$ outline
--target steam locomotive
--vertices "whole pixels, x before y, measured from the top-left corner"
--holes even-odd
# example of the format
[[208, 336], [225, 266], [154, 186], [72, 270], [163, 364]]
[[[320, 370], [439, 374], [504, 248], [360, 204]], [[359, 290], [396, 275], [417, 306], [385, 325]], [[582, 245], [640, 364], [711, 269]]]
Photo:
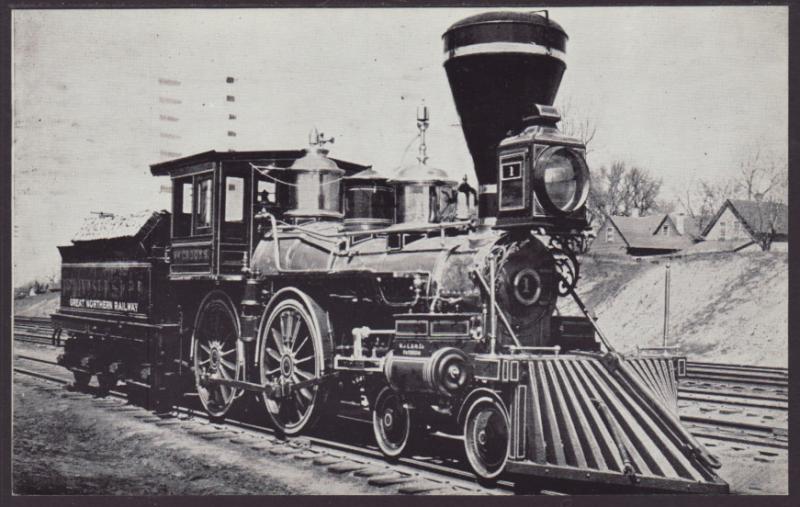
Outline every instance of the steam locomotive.
[[[727, 492], [727, 485], [714, 473], [720, 463], [682, 426], [676, 414], [676, 380], [684, 363], [677, 357], [621, 357], [611, 346], [575, 292], [580, 268], [575, 254], [587, 224], [585, 205], [590, 185], [584, 144], [558, 131], [559, 112], [552, 106], [564, 72], [567, 35], [547, 14], [492, 12], [459, 20], [444, 33], [444, 66], [476, 172], [477, 190], [428, 164], [425, 140], [427, 109], [419, 111], [420, 152], [416, 162], [386, 177], [366, 166], [330, 158], [327, 137], [314, 131], [307, 150], [202, 153], [151, 165], [151, 174], [172, 179], [172, 211], [127, 217], [93, 216], [70, 245], [62, 246], [62, 302], [52, 321], [70, 334], [59, 362], [74, 373], [76, 386], [85, 386], [95, 374], [101, 391], [122, 382], [141, 389], [153, 410], [168, 411], [184, 391], [194, 391], [211, 417], [223, 418], [245, 390], [257, 393], [274, 428], [291, 438], [348, 403], [369, 412], [378, 448], [390, 459], [403, 455], [417, 437], [435, 432], [462, 436], [469, 465], [481, 481], [494, 481], [504, 473], [595, 488], [609, 487], [660, 491]], [[559, 296], [576, 299], [584, 316], [562, 316], [555, 310]]]

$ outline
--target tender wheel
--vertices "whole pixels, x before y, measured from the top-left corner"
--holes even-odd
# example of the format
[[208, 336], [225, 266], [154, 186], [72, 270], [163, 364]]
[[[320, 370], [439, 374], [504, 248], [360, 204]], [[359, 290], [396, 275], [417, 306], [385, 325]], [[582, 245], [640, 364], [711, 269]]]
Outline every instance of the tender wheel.
[[[261, 336], [259, 349], [260, 375], [261, 383], [275, 383], [289, 385], [320, 377], [324, 365], [323, 346], [321, 336], [305, 305], [295, 299], [286, 299], [276, 305], [260, 329]], [[276, 398], [265, 395], [263, 397], [269, 416], [276, 428], [289, 436], [295, 435], [312, 426], [319, 417], [327, 394], [322, 386], [314, 386], [293, 391], [283, 398]]]
[[374, 435], [380, 449], [387, 458], [395, 458], [399, 456], [407, 449], [412, 433], [411, 418], [409, 409], [405, 407], [399, 394], [388, 386], [383, 388], [376, 399], [372, 414]]
[[88, 373], [80, 371], [73, 371], [74, 381], [72, 386], [76, 389], [85, 390], [88, 386], [90, 382], [92, 375]]
[[489, 397], [481, 397], [474, 401], [467, 412], [464, 424], [464, 438], [466, 455], [473, 470], [480, 480], [490, 482], [496, 479], [504, 469], [508, 457], [509, 437], [509, 423], [504, 409], [493, 399]]
[[240, 357], [238, 345], [239, 322], [228, 298], [222, 294], [211, 293], [201, 306], [196, 320], [193, 341], [193, 360], [197, 393], [206, 411], [213, 417], [223, 417], [230, 407], [237, 394], [236, 389], [222, 385], [204, 384], [202, 380], [204, 376], [232, 380], [238, 379], [242, 361]]
[[98, 389], [98, 394], [102, 396], [106, 396], [110, 391], [112, 389], [117, 386], [117, 381], [116, 377], [110, 374], [106, 373], [97, 373]]

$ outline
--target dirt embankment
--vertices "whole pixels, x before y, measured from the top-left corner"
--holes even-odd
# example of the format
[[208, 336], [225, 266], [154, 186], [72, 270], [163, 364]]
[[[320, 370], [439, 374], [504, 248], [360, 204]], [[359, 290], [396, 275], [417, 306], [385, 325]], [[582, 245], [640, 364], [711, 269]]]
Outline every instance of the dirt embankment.
[[[680, 345], [684, 353], [697, 360], [786, 367], [788, 360], [788, 254], [781, 252], [706, 254], [670, 260], [671, 286], [669, 345]], [[599, 318], [601, 327], [614, 346], [623, 352], [635, 351], [636, 346], [661, 346], [664, 316], [664, 277], [667, 259], [636, 261], [626, 257], [599, 257], [587, 256], [581, 260], [581, 278], [577, 289], [586, 304]], [[15, 315], [46, 317], [58, 309], [59, 293], [46, 293], [15, 301]], [[580, 315], [578, 308], [566, 299], [561, 299], [560, 309], [566, 315]]]
[[[692, 359], [710, 361], [786, 367], [788, 351], [788, 254], [755, 252], [710, 254], [670, 260], [671, 283], [669, 332], [668, 345], [677, 345]], [[623, 352], [635, 351], [636, 346], [661, 346], [664, 318], [664, 291], [666, 258], [659, 261], [601, 258], [588, 257], [583, 260], [579, 293], [596, 313], [601, 327], [614, 346]], [[568, 314], [579, 314], [573, 305], [564, 305], [562, 309]]]
[[19, 316], [34, 317], [48, 317], [58, 309], [60, 297], [60, 292], [45, 292], [45, 293], [14, 300], [14, 314]]

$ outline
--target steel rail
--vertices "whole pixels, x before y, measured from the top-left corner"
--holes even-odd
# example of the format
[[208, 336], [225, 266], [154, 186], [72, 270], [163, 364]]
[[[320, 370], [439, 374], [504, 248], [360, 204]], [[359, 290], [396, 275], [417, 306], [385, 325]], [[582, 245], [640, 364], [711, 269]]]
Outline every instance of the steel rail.
[[[478, 482], [474, 475], [467, 471], [410, 458], [400, 458], [397, 462], [409, 468], [461, 480], [477, 485]], [[380, 451], [313, 436], [300, 436], [292, 440], [300, 442], [305, 441], [316, 446], [340, 452], [346, 452], [364, 457], [375, 458], [386, 461]], [[260, 426], [235, 419], [225, 418], [224, 425], [255, 433], [275, 436], [276, 432], [270, 428]], [[15, 366], [15, 372], [35, 377], [65, 385], [70, 384], [70, 380], [39, 372]], [[212, 423], [212, 419], [204, 412], [185, 406], [177, 406], [176, 411], [180, 413]], [[22, 355], [15, 355], [16, 358], [54, 366], [60, 366], [53, 362], [45, 359]], [[513, 492], [514, 483], [506, 481], [498, 481], [497, 486], [498, 491]], [[126, 399], [127, 395], [121, 391], [112, 389], [109, 394], [120, 399]], [[559, 492], [547, 490], [542, 494], [559, 494]]]
[[[718, 429], [723, 428], [739, 430], [751, 433], [757, 432], [759, 437], [766, 440], [751, 440], [741, 437], [720, 434], [715, 432], [698, 431], [696, 436], [702, 438], [736, 442], [749, 445], [782, 448], [788, 448], [788, 444], [777, 441], [769, 442], [770, 437], [778, 436], [786, 430], [761, 425], [693, 416], [681, 416], [680, 420], [696, 428]], [[399, 458], [398, 463], [430, 473], [449, 476], [456, 479], [477, 482], [473, 474], [467, 471], [411, 458]], [[383, 459], [383, 455], [379, 451], [314, 436], [296, 437], [317, 446], [360, 455], [364, 457]], [[225, 424], [241, 429], [265, 434], [276, 435], [273, 429], [226, 417]], [[68, 380], [14, 366], [14, 371], [63, 384], [70, 384]], [[749, 393], [726, 393], [725, 396], [738, 397], [746, 400], [785, 401], [784, 398], [749, 396]], [[207, 414], [184, 405], [175, 407], [178, 412], [211, 421]], [[22, 354], [16, 354], [16, 358], [59, 367], [55, 362]], [[750, 404], [746, 401], [729, 403], [711, 399], [708, 401], [723, 404], [759, 406], [754, 403]], [[514, 482], [500, 481], [498, 487], [505, 490], [513, 490]], [[686, 390], [681, 387], [681, 391], [708, 394], [714, 390], [695, 389]], [[118, 398], [128, 398], [124, 392], [113, 389], [110, 394]]]

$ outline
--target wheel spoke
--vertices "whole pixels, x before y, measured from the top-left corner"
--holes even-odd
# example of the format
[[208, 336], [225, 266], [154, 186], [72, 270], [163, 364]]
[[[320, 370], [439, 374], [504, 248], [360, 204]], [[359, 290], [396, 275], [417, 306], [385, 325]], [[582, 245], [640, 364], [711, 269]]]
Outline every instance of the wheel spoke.
[[294, 342], [291, 349], [293, 354], [297, 354], [302, 348], [308, 340], [310, 336], [306, 336], [300, 343], [300, 345], [296, 347], [294, 346]]
[[310, 402], [312, 400], [313, 396], [311, 392], [308, 388], [303, 387], [299, 389], [299, 391], [303, 397], [307, 398]]
[[206, 359], [202, 361], [201, 361], [196, 365], [198, 366], [202, 366], [209, 363], [210, 361], [210, 359]]
[[273, 349], [269, 347], [266, 347], [266, 350], [267, 354], [275, 360], [279, 362], [280, 362], [281, 357], [279, 353]]
[[279, 321], [280, 319], [280, 331], [281, 339], [286, 336], [287, 336], [287, 324], [288, 312], [283, 312], [280, 316]]
[[[218, 370], [223, 378], [224, 377], [227, 380], [231, 380], [231, 376], [230, 375], [224, 367], [218, 369]], [[226, 386], [222, 386], [220, 387], [224, 387]]]
[[[314, 398], [311, 392], [308, 388], [303, 387], [298, 390], [301, 395], [306, 398], [310, 401]], [[292, 373], [292, 379], [295, 383], [299, 383], [301, 381], [300, 380], [296, 373]]]
[[273, 369], [269, 370], [266, 371], [266, 375], [271, 375], [279, 371], [280, 370], [280, 366], [277, 367]]
[[210, 348], [202, 343], [198, 343], [200, 348], [209, 355], [211, 354], [211, 352]]
[[[302, 398], [304, 395], [301, 396], [301, 391], [306, 388], [301, 388], [301, 389], [293, 391], [293, 397], [295, 397], [298, 404], [304, 411], [307, 405]], [[294, 383], [300, 383], [298, 378], [294, 373], [291, 377]]]
[[299, 331], [303, 324], [303, 321], [300, 319], [298, 319], [292, 329], [289, 342], [290, 346], [290, 350], [294, 350], [294, 345], [298, 337]]
[[236, 352], [238, 350], [235, 348], [233, 348], [229, 350], [221, 353], [220, 356], [223, 357], [224, 357]]
[[293, 363], [294, 363], [295, 366], [302, 363], [306, 362], [313, 359], [313, 356], [307, 356], [307, 357], [300, 359], [295, 359]]
[[299, 397], [295, 391], [293, 398], [294, 402], [295, 400], [295, 404], [298, 416], [298, 421], [302, 418], [304, 413], [306, 409], [302, 404]]
[[286, 331], [283, 335], [285, 342], [287, 345], [291, 343], [294, 330], [297, 325], [295, 318], [294, 312], [286, 312]]
[[296, 374], [302, 377], [306, 380], [309, 380], [313, 378], [313, 375], [299, 368], [295, 369]]
[[236, 370], [236, 366], [234, 363], [225, 360], [220, 357], [220, 363], [228, 369], [234, 371]]
[[273, 341], [275, 341], [277, 345], [277, 349], [280, 354], [284, 354], [284, 346], [283, 341], [277, 330], [273, 327], [270, 331], [273, 338]]

